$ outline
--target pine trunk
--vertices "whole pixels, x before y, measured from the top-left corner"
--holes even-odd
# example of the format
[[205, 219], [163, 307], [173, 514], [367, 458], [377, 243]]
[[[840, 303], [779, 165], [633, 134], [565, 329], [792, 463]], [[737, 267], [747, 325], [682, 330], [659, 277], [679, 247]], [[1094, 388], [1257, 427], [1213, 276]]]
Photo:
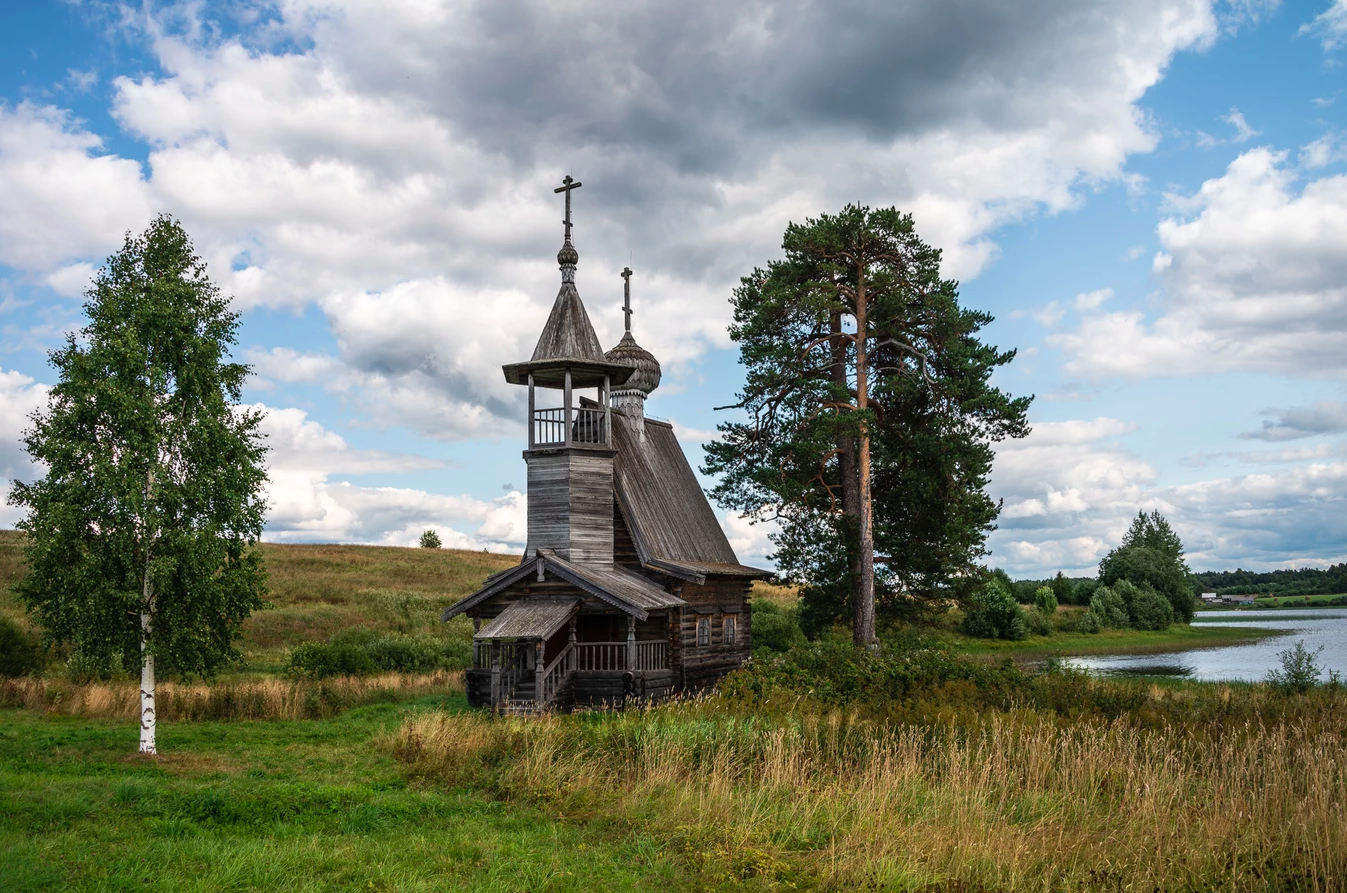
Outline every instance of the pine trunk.
[[[836, 445], [838, 452], [842, 510], [844, 517], [854, 525], [845, 527], [849, 542], [845, 543], [849, 556], [849, 569], [848, 587], [852, 606], [859, 604], [861, 571], [859, 551], [855, 542], [849, 541], [853, 530], [859, 530], [860, 504], [857, 465], [857, 445], [855, 436], [846, 434], [838, 438]], [[832, 342], [832, 379], [841, 396], [849, 392], [846, 342], [836, 338]], [[837, 335], [843, 333], [841, 315], [837, 313], [831, 319], [831, 333]]]
[[870, 449], [870, 434], [864, 414], [868, 406], [867, 303], [864, 265], [858, 265], [856, 301], [856, 377], [857, 409], [862, 415], [857, 438], [857, 470], [859, 521], [859, 572], [858, 590], [854, 608], [853, 631], [854, 642], [859, 647], [873, 648], [876, 644], [875, 591]]

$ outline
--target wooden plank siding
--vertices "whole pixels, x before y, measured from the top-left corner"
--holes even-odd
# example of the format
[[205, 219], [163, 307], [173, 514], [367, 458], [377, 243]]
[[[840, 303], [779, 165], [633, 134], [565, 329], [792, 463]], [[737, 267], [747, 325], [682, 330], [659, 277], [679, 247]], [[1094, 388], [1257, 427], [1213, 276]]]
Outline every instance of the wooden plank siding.
[[530, 550], [549, 549], [569, 560], [579, 563], [611, 564], [613, 560], [613, 451], [609, 449], [571, 449], [533, 450], [524, 453], [528, 463], [528, 538]]

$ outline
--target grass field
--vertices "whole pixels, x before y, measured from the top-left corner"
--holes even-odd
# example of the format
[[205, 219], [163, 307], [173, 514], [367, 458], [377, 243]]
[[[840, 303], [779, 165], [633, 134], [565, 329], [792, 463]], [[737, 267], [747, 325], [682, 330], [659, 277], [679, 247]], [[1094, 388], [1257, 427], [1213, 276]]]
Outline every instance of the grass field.
[[[1059, 634], [1018, 643], [982, 642], [938, 631], [951, 649], [861, 655], [833, 642], [759, 661], [711, 697], [636, 711], [516, 720], [467, 711], [458, 672], [296, 682], [277, 675], [289, 647], [353, 627], [467, 637], [466, 624], [437, 624], [436, 614], [514, 557], [450, 551], [343, 546], [263, 546], [273, 586], [272, 604], [244, 629], [245, 664], [212, 683], [165, 684], [161, 690], [160, 758], [136, 756], [136, 689], [131, 679], [75, 686], [54, 663], [44, 679], [0, 682], [0, 890], [592, 891], [683, 890], [1110, 891], [1325, 891], [1347, 889], [1347, 695], [1337, 686], [1294, 697], [1261, 685], [1153, 684], [1022, 670], [987, 657], [1182, 649], [1229, 642], [1249, 631], [1177, 628], [1161, 633]], [[0, 532], [0, 586], [20, 573], [18, 534]], [[787, 588], [762, 586], [755, 596], [788, 607], [796, 596]], [[0, 612], [22, 615], [6, 590]]]
[[596, 824], [562, 821], [540, 806], [503, 801], [478, 791], [415, 783], [380, 740], [413, 715], [449, 715], [467, 706], [460, 694], [358, 708], [328, 720], [164, 723], [159, 734], [163, 757], [147, 760], [134, 754], [137, 728], [128, 722], [45, 716], [22, 710], [0, 710], [0, 889], [7, 891], [306, 891], [520, 891], [643, 890], [678, 887], [680, 868], [649, 839]]
[[1282, 634], [1276, 631], [1241, 628], [1206, 627], [1175, 625], [1164, 631], [1151, 631], [1106, 629], [1096, 633], [1059, 632], [1051, 636], [1033, 636], [1025, 640], [1015, 641], [975, 639], [954, 633], [945, 633], [946, 640], [962, 653], [979, 656], [1008, 656], [1017, 658], [1039, 658], [1057, 655], [1144, 654], [1170, 653], [1192, 649], [1246, 643]]

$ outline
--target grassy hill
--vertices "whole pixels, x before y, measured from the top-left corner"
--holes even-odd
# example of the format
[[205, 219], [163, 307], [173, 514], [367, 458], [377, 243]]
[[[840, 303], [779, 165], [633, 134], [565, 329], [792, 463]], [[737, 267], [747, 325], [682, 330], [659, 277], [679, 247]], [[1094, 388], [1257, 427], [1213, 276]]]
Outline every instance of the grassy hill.
[[[436, 618], [444, 608], [478, 588], [486, 576], [519, 563], [519, 556], [457, 550], [344, 545], [262, 544], [262, 550], [269, 575], [271, 607], [256, 613], [244, 624], [241, 646], [246, 656], [243, 670], [277, 670], [291, 647], [307, 641], [321, 641], [340, 630], [359, 626], [389, 632], [425, 632], [439, 636], [467, 635], [470, 628], [466, 620], [441, 625]], [[0, 530], [0, 612], [25, 623], [24, 613], [10, 588], [23, 575], [23, 533]]]

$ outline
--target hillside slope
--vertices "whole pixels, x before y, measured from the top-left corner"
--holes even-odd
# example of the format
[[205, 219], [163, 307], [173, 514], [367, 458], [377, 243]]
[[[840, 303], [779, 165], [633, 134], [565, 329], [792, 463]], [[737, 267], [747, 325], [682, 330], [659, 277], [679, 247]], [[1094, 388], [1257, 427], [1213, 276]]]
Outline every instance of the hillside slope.
[[[467, 621], [444, 625], [435, 621], [443, 608], [475, 590], [488, 575], [519, 563], [519, 556], [456, 550], [347, 545], [265, 544], [261, 546], [269, 576], [271, 608], [256, 613], [244, 624], [242, 642], [248, 670], [274, 669], [284, 662], [285, 651], [301, 642], [322, 640], [345, 628], [365, 627], [381, 631], [426, 632], [440, 636], [465, 635]], [[22, 621], [24, 614], [10, 588], [23, 574], [23, 533], [0, 530], [0, 612]]]

